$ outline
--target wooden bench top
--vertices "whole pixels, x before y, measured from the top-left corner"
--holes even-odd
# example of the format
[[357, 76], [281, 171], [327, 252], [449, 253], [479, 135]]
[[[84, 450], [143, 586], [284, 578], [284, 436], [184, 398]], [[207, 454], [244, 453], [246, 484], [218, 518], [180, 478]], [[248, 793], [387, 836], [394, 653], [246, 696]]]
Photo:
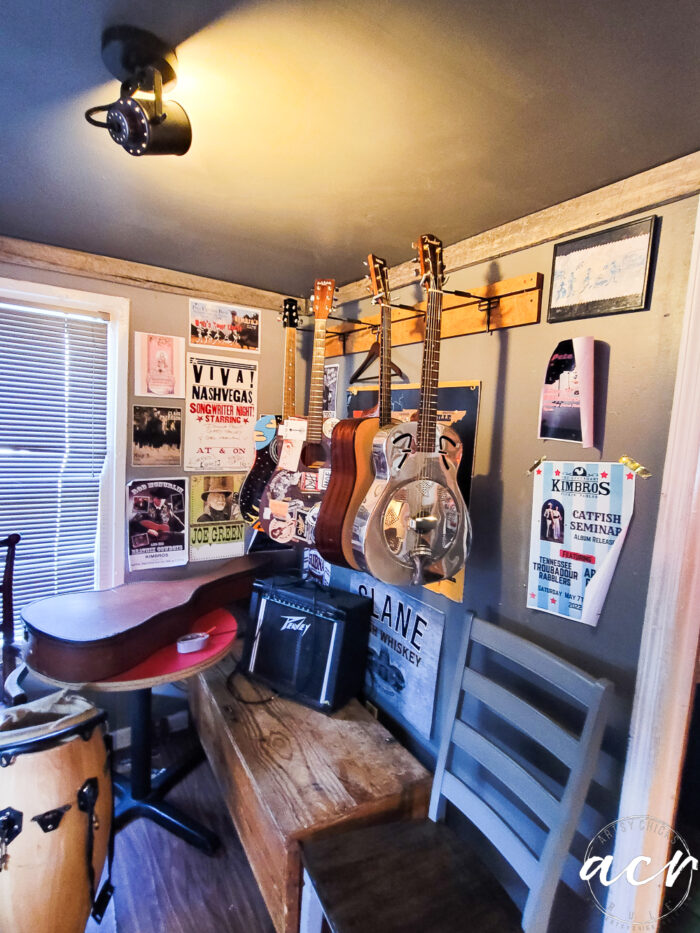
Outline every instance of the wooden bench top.
[[[400, 818], [418, 818], [426, 815], [432, 775], [355, 699], [331, 716], [275, 696], [269, 703], [249, 705], [231, 695], [225, 683], [235, 663], [230, 658], [193, 679], [190, 696], [194, 720], [276, 927], [280, 933], [297, 930], [301, 869], [298, 841], [337, 831], [347, 826]], [[270, 695], [270, 691], [239, 676], [235, 678], [235, 688], [243, 699], [253, 700]]]

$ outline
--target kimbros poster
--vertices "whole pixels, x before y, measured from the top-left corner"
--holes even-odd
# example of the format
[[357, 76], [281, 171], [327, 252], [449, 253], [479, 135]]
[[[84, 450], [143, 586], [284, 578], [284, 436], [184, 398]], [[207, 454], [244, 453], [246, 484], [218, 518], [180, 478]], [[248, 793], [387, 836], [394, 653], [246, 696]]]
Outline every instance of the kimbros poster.
[[619, 463], [578, 463], [562, 461], [543, 461], [535, 472], [532, 510], [527, 607], [578, 621], [590, 626], [596, 626], [633, 513], [635, 476], [629, 468]]
[[201, 354], [187, 353], [186, 418], [184, 469], [194, 471], [244, 472], [249, 469], [255, 459], [254, 426], [257, 419], [257, 362], [223, 359]]

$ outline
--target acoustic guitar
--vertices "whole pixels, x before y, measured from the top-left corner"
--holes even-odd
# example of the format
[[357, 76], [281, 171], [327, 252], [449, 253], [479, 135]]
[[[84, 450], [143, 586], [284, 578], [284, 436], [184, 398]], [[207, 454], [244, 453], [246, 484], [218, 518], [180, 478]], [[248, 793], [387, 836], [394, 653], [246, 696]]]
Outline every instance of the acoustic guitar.
[[378, 417], [342, 419], [333, 430], [331, 440], [331, 477], [321, 505], [315, 530], [315, 546], [322, 556], [331, 563], [355, 569], [361, 569], [352, 547], [352, 533], [355, 517], [374, 479], [372, 464], [373, 442], [379, 428], [391, 426], [391, 312], [386, 261], [370, 253], [368, 260], [370, 288], [373, 295], [373, 303], [381, 305], [380, 330], [380, 345], [379, 404]]
[[154, 652], [191, 631], [194, 622], [209, 611], [249, 597], [256, 578], [289, 565], [293, 553], [276, 552], [247, 555], [224, 562], [208, 573], [188, 578], [131, 583], [108, 590], [78, 592], [38, 600], [23, 608], [21, 614], [29, 639], [26, 661], [31, 668], [51, 678], [68, 683], [96, 682], [115, 675], [142, 661]]
[[457, 483], [457, 471], [461, 457], [461, 443], [455, 430], [437, 422], [437, 398], [439, 371], [440, 333], [444, 276], [441, 241], [431, 235], [423, 235], [418, 244], [421, 282], [428, 293], [418, 421], [381, 428], [375, 436], [372, 452], [375, 478], [357, 513], [352, 532], [353, 553], [360, 567], [382, 581], [391, 584], [422, 584], [454, 576], [464, 563], [468, 552], [471, 534], [469, 515]]
[[[305, 419], [306, 435], [302, 445], [298, 464], [291, 470], [277, 466], [267, 483], [260, 502], [259, 521], [263, 531], [275, 542], [314, 546], [314, 530], [318, 512], [330, 478], [330, 431], [323, 418], [325, 346], [327, 319], [333, 307], [335, 298], [335, 281], [331, 279], [317, 279], [314, 288], [314, 338], [311, 370], [308, 413]], [[285, 432], [289, 431], [289, 421], [285, 426]]]
[[285, 299], [282, 322], [285, 329], [285, 347], [283, 389], [283, 415], [263, 415], [255, 424], [255, 438], [256, 452], [254, 462], [239, 491], [238, 498], [239, 506], [243, 519], [252, 526], [258, 521], [260, 500], [266, 485], [277, 465], [282, 444], [278, 429], [282, 422], [295, 414], [295, 389], [296, 333], [299, 316], [298, 301], [292, 298]]

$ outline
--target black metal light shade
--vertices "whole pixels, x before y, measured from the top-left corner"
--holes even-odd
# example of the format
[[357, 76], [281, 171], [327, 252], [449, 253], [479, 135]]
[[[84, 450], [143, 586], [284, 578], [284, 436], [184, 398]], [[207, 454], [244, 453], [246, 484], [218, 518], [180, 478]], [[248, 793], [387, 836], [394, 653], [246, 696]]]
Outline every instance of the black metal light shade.
[[[177, 57], [175, 51], [151, 33], [133, 26], [110, 26], [102, 36], [102, 57], [108, 69], [121, 83], [120, 97], [112, 103], [91, 108], [85, 114], [87, 120], [93, 125], [108, 129], [111, 138], [134, 156], [164, 154], [184, 155], [191, 146], [192, 134], [190, 120], [181, 105], [173, 101], [163, 101], [162, 95], [163, 87], [175, 85]], [[94, 113], [105, 112], [105, 121], [94, 120]], [[138, 91], [152, 93], [153, 97], [134, 96]]]

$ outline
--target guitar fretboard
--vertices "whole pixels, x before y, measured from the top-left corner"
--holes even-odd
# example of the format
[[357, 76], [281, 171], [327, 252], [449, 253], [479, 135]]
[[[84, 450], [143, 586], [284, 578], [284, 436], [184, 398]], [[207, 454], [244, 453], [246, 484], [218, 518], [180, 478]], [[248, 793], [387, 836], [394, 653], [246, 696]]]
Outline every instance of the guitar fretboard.
[[381, 309], [380, 338], [380, 382], [379, 405], [379, 427], [389, 426], [391, 419], [391, 307], [382, 302]]
[[285, 347], [284, 370], [283, 393], [283, 418], [286, 419], [294, 416], [296, 408], [295, 399], [296, 342], [296, 328], [289, 326], [285, 328]]
[[422, 365], [421, 384], [420, 413], [417, 434], [417, 451], [425, 453], [435, 452], [436, 447], [437, 399], [439, 372], [440, 337], [442, 302], [442, 292], [431, 284], [428, 290], [425, 339]]
[[322, 439], [323, 416], [324, 378], [325, 346], [326, 340], [326, 319], [315, 319], [314, 340], [312, 356], [310, 385], [308, 413], [307, 418], [307, 442], [320, 443]]

